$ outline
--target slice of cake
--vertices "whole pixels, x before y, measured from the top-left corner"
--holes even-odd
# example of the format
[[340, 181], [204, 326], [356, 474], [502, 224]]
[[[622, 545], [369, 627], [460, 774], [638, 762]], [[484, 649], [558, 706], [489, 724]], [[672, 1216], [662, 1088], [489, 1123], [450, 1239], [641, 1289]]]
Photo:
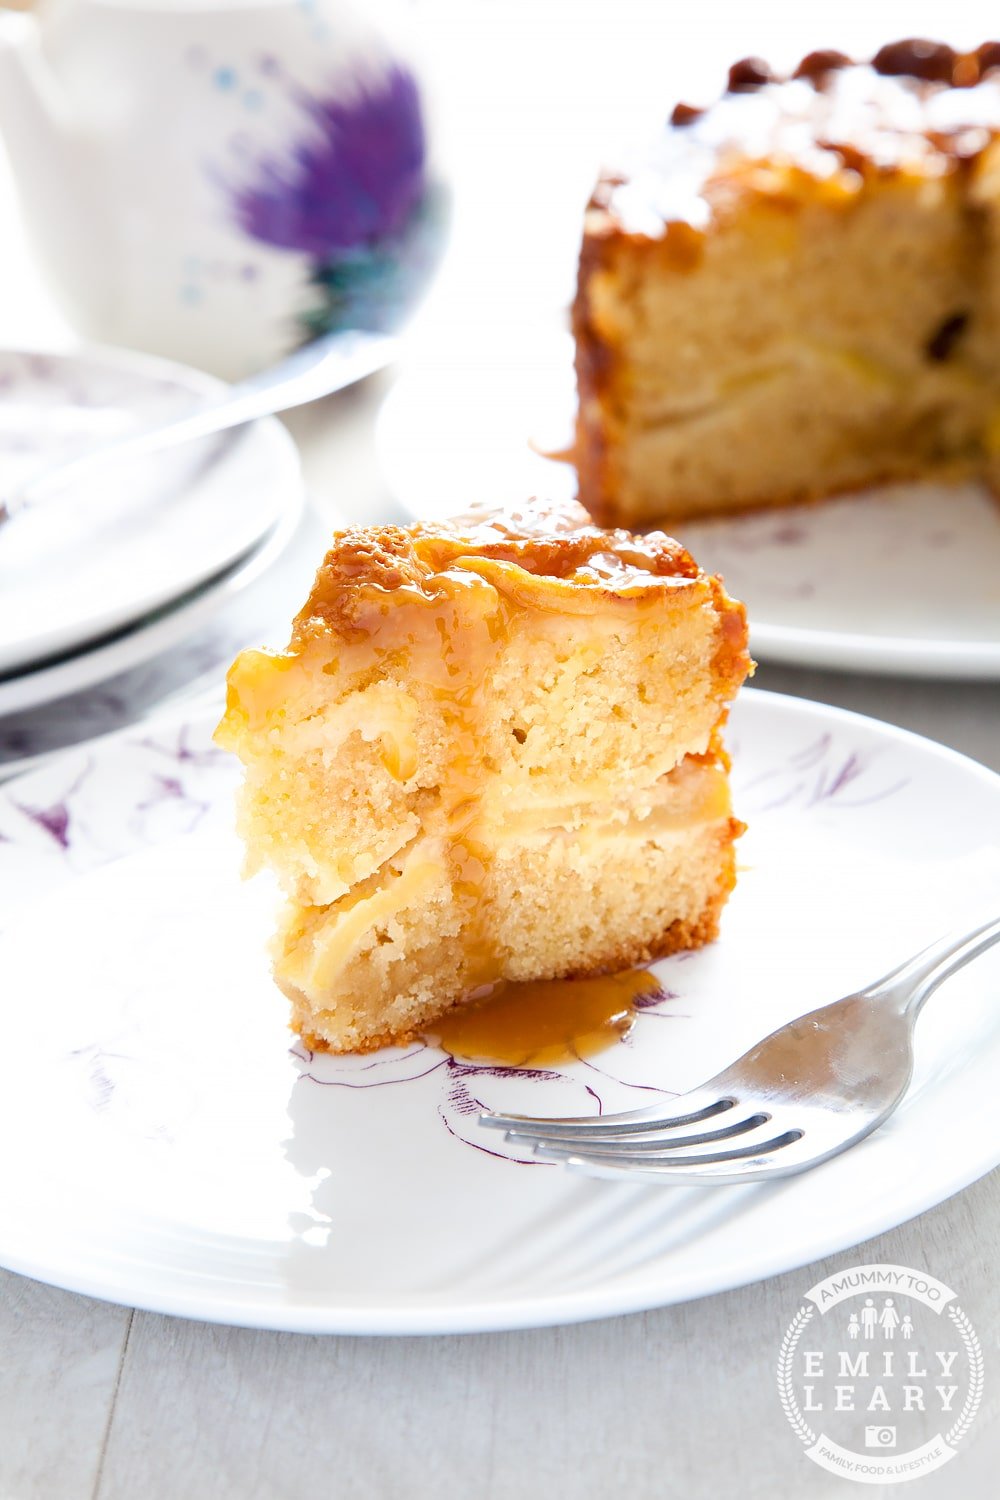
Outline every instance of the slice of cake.
[[594, 528], [579, 505], [550, 509], [533, 502], [522, 510], [443, 526], [349, 530], [336, 535], [284, 653], [245, 651], [230, 670], [228, 706], [216, 737], [246, 765], [239, 818], [252, 869], [274, 869], [288, 897], [274, 949], [274, 976], [292, 1002], [293, 1025], [311, 1045], [346, 1052], [402, 1040], [497, 980], [549, 979], [618, 969], [712, 939], [734, 878], [733, 841], [741, 827], [731, 816], [726, 761], [719, 737], [726, 709], [750, 667], [744, 609], [674, 541], [659, 533], [640, 538]]
[[802, 500], [894, 478], [977, 473], [1000, 479], [1000, 42], [961, 55], [944, 45], [916, 40], [888, 45], [864, 66], [832, 52], [812, 53], [786, 78], [755, 58], [734, 65], [725, 97], [705, 110], [680, 104], [656, 149], [629, 171], [603, 176], [587, 211], [574, 314], [579, 398], [577, 449], [581, 499], [596, 518], [629, 524]]

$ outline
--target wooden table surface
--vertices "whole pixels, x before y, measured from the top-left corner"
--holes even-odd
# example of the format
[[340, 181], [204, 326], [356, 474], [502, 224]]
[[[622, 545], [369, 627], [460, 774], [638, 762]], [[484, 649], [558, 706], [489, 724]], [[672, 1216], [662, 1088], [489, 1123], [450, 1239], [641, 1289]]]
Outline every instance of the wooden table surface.
[[[994, 1255], [1000, 1239], [1000, 1172], [918, 1218], [847, 1253], [757, 1285], [681, 1306], [582, 1325], [525, 1332], [426, 1338], [309, 1337], [209, 1326], [106, 1305], [0, 1271], [0, 1500], [297, 1500], [308, 1496], [373, 1497], [473, 1494], [480, 1500], [564, 1496], [601, 1500], [615, 1494], [712, 1500], [737, 1482], [741, 1497], [844, 1496], [850, 1483], [811, 1464], [787, 1423], [775, 1390], [775, 1365], [781, 1336], [805, 1289], [832, 1271], [868, 1261], [926, 1269], [955, 1289], [987, 1348], [987, 1391], [977, 1421], [952, 1464], [918, 1481], [921, 1498], [993, 1496], [1000, 1449], [1000, 1378], [996, 1358], [1000, 1302]], [[891, 680], [761, 667], [758, 685], [855, 709], [905, 726], [1000, 768], [1000, 691], [993, 685]], [[372, 416], [391, 376], [300, 413], [290, 421], [304, 453], [308, 482], [321, 507], [368, 517], [393, 515], [374, 462]]]

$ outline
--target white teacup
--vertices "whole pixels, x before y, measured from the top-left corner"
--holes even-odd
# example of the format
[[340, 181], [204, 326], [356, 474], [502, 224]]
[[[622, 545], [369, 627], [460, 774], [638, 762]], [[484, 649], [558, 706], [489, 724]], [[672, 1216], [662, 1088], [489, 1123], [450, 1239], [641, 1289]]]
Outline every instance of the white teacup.
[[47, 0], [33, 16], [0, 11], [0, 131], [8, 148], [33, 250], [68, 320], [85, 337], [154, 351], [234, 379], [269, 364], [307, 337], [336, 327], [390, 325], [417, 294], [441, 236], [440, 196], [429, 167], [424, 102], [413, 71], [368, 18], [369, 6], [340, 0]]

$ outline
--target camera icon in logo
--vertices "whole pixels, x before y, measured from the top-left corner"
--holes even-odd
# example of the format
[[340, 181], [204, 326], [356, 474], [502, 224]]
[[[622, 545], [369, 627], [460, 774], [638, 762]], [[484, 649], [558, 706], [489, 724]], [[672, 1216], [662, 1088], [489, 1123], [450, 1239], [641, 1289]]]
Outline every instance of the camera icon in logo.
[[897, 1431], [895, 1426], [865, 1426], [865, 1447], [870, 1448], [895, 1448], [897, 1443]]

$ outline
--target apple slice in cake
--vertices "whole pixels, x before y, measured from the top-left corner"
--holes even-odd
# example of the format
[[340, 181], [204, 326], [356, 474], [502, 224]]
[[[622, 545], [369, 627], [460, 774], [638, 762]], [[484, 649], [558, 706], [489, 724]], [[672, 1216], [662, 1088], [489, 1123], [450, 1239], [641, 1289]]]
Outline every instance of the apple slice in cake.
[[729, 703], [749, 670], [745, 612], [676, 542], [659, 533], [641, 538], [592, 526], [582, 507], [531, 504], [444, 525], [349, 530], [336, 535], [285, 652], [243, 651], [230, 671], [227, 709], [217, 736], [246, 766], [239, 816], [251, 868], [274, 869], [288, 898], [274, 945], [274, 976], [292, 1002], [293, 1024], [310, 1045], [350, 1052], [405, 1039], [498, 980], [546, 979], [616, 970], [713, 939], [734, 875], [734, 821], [720, 732]]

